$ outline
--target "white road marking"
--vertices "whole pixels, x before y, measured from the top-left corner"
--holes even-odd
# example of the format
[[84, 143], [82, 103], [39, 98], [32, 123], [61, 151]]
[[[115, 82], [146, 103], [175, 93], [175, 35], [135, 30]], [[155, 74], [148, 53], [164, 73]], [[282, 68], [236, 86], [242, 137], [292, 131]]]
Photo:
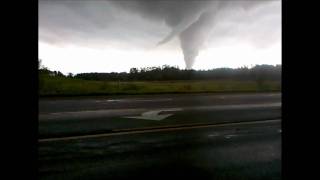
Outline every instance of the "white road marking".
[[236, 136], [238, 136], [233, 134], [232, 134], [231, 135], [227, 135], [224, 137], [228, 139]]
[[127, 118], [144, 119], [147, 120], [158, 120], [156, 121], [162, 120], [168, 117], [174, 115], [172, 114], [160, 114], [158, 113], [169, 111], [182, 111], [182, 108], [171, 108], [169, 109], [164, 109], [149, 111], [142, 113], [141, 116], [134, 116], [124, 117]]
[[150, 101], [154, 102], [163, 101], [170, 101], [173, 99], [169, 98], [165, 98], [167, 99], [138, 99], [133, 101]]
[[230, 109], [234, 109], [251, 108], [258, 108], [275, 107], [281, 107], [281, 104], [283, 103], [270, 103], [266, 104], [247, 104], [229, 105], [220, 105], [206, 106], [188, 107], [187, 107], [183, 109], [190, 110], [213, 110]]
[[220, 135], [216, 133], [217, 134], [209, 134], [208, 137], [215, 137]]
[[39, 120], [43, 121], [50, 120], [60, 120], [73, 118], [74, 119], [79, 119], [94, 118], [105, 117], [109, 117], [126, 116], [138, 113], [143, 113], [141, 112], [147, 111], [147, 109], [141, 108], [133, 108], [131, 109], [117, 109], [97, 110], [78, 111], [68, 112], [61, 112], [45, 114], [39, 114]]
[[[144, 112], [150, 110], [149, 108], [131, 108], [127, 109], [108, 109], [90, 110], [65, 112], [61, 112], [47, 113], [39, 114], [39, 120], [56, 120], [72, 118], [75, 119], [81, 119], [99, 117], [119, 117], [136, 115]], [[281, 107], [281, 103], [270, 103], [266, 104], [250, 104], [228, 105], [219, 105], [207, 106], [183, 107], [177, 108], [161, 109], [157, 110], [166, 111], [178, 111], [181, 109], [188, 111], [189, 110], [218, 110], [229, 109], [227, 110], [236, 109], [250, 108], [273, 107]], [[156, 112], [150, 112], [145, 114], [148, 116], [143, 115], [139, 116], [133, 116], [136, 117], [143, 117], [139, 119], [145, 119], [145, 117], [151, 117], [152, 115], [153, 114], [157, 114]], [[160, 117], [159, 121], [160, 120], [164, 119], [172, 115], [164, 114], [166, 115], [159, 115], [160, 111], [159, 113], [158, 111], [158, 118], [154, 119], [154, 120], [158, 120]], [[147, 119], [153, 120], [152, 117]], [[150, 111], [154, 111], [156, 110], [152, 110]], [[177, 110], [174, 109], [179, 109]]]
[[153, 102], [166, 101], [170, 101], [173, 99], [169, 98], [164, 98], [160, 99], [115, 99], [99, 100], [94, 101], [98, 103], [114, 102]]
[[[123, 100], [117, 99], [108, 99], [110, 100], [105, 100], [108, 102], [118, 102]], [[104, 101], [100, 101], [100, 102], [104, 102]]]

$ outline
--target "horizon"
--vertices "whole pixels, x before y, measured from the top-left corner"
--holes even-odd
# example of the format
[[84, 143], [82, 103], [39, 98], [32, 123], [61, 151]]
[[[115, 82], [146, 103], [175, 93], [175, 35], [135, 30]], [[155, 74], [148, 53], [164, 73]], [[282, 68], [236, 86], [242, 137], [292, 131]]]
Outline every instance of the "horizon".
[[[177, 66], [172, 66], [165, 64], [164, 65], [158, 66], [142, 67], [140, 68], [136, 67], [132, 67], [127, 71], [123, 71], [117, 72], [113, 71], [109, 72], [99, 72], [95, 71], [87, 72], [71, 73], [74, 76], [78, 74], [85, 74], [96, 73], [100, 74], [109, 73], [126, 73], [130, 74], [130, 70], [135, 68], [136, 70], [137, 68], [138, 72], [142, 70], [152, 71], [153, 70], [156, 68], [163, 69], [166, 67], [171, 68], [176, 68], [179, 70], [183, 70], [202, 71], [213, 71], [219, 69], [230, 69], [234, 70], [243, 68], [252, 69], [256, 67], [257, 66], [274, 66], [272, 67], [282, 66], [282, 64], [256, 64], [248, 66], [232, 67], [216, 67], [208, 69], [194, 69], [180, 68]], [[39, 68], [39, 70], [44, 69], [48, 70], [52, 72], [59, 72], [66, 76], [70, 73], [64, 73], [62, 71], [58, 70], [53, 70], [47, 67], [41, 63], [41, 65]], [[42, 63], [42, 59], [38, 59], [41, 60]]]

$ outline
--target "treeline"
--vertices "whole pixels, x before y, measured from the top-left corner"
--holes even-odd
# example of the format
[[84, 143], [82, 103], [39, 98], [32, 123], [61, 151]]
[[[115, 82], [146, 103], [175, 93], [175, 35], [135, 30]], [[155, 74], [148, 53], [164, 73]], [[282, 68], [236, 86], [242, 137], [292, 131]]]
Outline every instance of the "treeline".
[[73, 77], [73, 74], [71, 73], [70, 72], [67, 76], [62, 73], [63, 72], [57, 71], [52, 71], [46, 67], [42, 65], [42, 61], [40, 58], [38, 61], [38, 71], [39, 77], [43, 76], [47, 76], [62, 77]]
[[110, 73], [82, 73], [74, 75], [67, 75], [70, 77], [86, 80], [109, 81], [157, 81], [180, 80], [245, 80], [266, 81], [264, 80], [281, 81], [281, 65], [257, 65], [251, 68], [246, 67], [236, 68], [237, 69], [229, 68], [219, 68], [208, 70], [187, 70], [165, 65], [161, 67], [137, 68], [131, 68], [129, 73], [124, 72], [118, 73], [114, 72]]

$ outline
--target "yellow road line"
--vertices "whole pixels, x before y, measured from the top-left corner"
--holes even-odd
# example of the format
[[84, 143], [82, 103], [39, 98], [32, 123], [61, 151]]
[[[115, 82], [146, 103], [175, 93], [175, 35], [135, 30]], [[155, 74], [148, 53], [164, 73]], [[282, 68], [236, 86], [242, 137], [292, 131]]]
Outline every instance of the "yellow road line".
[[[183, 124], [178, 127], [176, 126], [169, 126], [151, 127], [148, 129], [122, 129], [116, 130], [115, 129], [113, 133], [106, 133], [90, 135], [84, 135], [68, 137], [52, 138], [43, 139], [39, 139], [38, 142], [43, 142], [62, 141], [71, 140], [84, 139], [91, 138], [106, 137], [123, 135], [136, 134], [149, 133], [154, 132], [173, 131], [178, 130], [197, 129], [201, 128], [218, 127], [230, 126], [239, 125], [261, 124], [264, 123], [278, 122], [282, 121], [280, 119], [276, 119], [274, 120], [253, 121], [243, 122], [238, 122], [219, 124], [213, 124], [199, 125], [195, 124], [194, 126], [190, 126], [184, 127], [187, 126]], [[123, 132], [118, 132], [120, 131], [125, 131]], [[190, 125], [192, 124], [187, 124]], [[183, 127], [180, 126], [185, 126]]]

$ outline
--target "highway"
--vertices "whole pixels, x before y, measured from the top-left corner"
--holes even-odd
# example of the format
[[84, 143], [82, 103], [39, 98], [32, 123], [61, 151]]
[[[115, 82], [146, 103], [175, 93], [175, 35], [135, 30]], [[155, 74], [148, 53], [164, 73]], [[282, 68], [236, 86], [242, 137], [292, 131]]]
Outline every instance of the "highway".
[[70, 98], [40, 99], [39, 104], [39, 171], [40, 179], [128, 179], [137, 178], [141, 179], [186, 178], [211, 179], [281, 179], [281, 93], [247, 93], [245, 94], [212, 94], [121, 96]]

